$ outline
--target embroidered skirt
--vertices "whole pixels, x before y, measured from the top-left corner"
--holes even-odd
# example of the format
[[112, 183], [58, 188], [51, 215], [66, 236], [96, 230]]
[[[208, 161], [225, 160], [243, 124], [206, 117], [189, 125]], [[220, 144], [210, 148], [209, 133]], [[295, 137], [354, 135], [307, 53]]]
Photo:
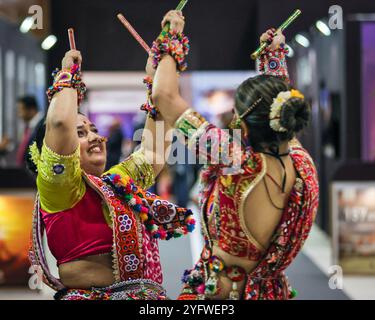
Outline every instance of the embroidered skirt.
[[55, 300], [167, 300], [166, 291], [156, 282], [146, 279], [137, 279], [135, 280], [123, 281], [104, 288], [80, 289], [65, 289], [58, 291], [55, 295]]

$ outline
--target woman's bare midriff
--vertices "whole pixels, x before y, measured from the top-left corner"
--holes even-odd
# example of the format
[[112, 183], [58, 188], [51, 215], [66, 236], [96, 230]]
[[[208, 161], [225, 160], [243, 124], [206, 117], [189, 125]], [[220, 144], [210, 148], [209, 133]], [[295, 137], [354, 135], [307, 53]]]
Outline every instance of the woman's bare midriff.
[[114, 283], [112, 263], [112, 258], [110, 253], [102, 255], [96, 255], [84, 257], [76, 260], [59, 265], [59, 274], [61, 282], [68, 288], [85, 289], [90, 289], [93, 287], [105, 287]]

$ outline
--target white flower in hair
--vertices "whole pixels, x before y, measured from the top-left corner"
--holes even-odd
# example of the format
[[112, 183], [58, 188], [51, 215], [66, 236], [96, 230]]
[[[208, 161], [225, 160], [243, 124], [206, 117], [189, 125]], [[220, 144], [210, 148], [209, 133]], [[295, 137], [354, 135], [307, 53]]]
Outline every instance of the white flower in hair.
[[278, 94], [276, 98], [273, 99], [273, 103], [272, 103], [269, 116], [270, 120], [270, 126], [274, 131], [279, 132], [286, 132], [287, 130], [286, 128], [282, 127], [280, 122], [282, 105], [291, 97], [291, 92], [289, 91], [283, 91]]
[[291, 97], [291, 91], [282, 91], [284, 92], [279, 92], [278, 96], [276, 97], [278, 98], [284, 101], [283, 102], [283, 103]]
[[282, 107], [285, 102], [291, 98], [295, 98], [304, 99], [304, 95], [299, 92], [298, 90], [293, 89], [290, 91], [285, 91], [279, 92], [279, 93], [276, 98], [273, 99], [273, 103], [272, 103], [269, 116], [270, 120], [270, 126], [274, 131], [279, 132], [287, 132], [287, 129], [282, 126], [280, 122], [281, 117], [281, 113]]
[[274, 131], [279, 132], [286, 132], [287, 130], [286, 128], [282, 127], [279, 120], [271, 120], [270, 122], [270, 126]]

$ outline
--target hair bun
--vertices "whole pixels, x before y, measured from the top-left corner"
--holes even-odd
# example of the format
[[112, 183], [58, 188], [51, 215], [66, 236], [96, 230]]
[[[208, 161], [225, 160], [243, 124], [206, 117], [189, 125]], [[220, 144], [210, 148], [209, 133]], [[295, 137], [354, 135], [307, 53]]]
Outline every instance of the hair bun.
[[290, 98], [282, 105], [280, 117], [280, 124], [290, 132], [296, 133], [300, 131], [308, 125], [310, 118], [310, 108], [308, 104], [305, 99], [297, 98]]

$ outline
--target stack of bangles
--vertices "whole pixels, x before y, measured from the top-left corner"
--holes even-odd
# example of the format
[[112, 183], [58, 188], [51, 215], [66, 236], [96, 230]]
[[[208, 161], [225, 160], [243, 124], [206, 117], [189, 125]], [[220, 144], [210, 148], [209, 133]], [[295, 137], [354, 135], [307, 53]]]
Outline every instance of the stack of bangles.
[[[169, 31], [161, 40], [159, 39], [154, 41], [151, 49], [151, 53], [153, 68], [156, 69], [159, 63], [164, 55], [169, 55], [173, 57], [176, 62], [178, 72], [184, 72], [187, 68], [187, 64], [184, 58], [188, 55], [190, 47], [189, 44], [189, 39], [182, 33], [178, 33]], [[152, 97], [152, 77], [147, 77], [143, 79], [147, 87], [147, 102], [141, 106], [141, 110], [146, 111], [150, 118], [155, 120], [159, 112], [157, 108], [153, 105], [151, 97]]]
[[153, 105], [152, 98], [152, 87], [153, 81], [151, 77], [150, 76], [146, 76], [143, 81], [147, 88], [147, 98], [146, 103], [142, 104], [141, 109], [140, 107], [141, 110], [146, 112], [151, 119], [156, 120], [158, 113], [159, 115], [159, 110]]
[[77, 100], [78, 106], [82, 103], [86, 92], [86, 86], [82, 80], [82, 75], [79, 67], [76, 63], [69, 69], [64, 69], [60, 71], [57, 69], [53, 71], [52, 76], [54, 79], [53, 85], [49, 87], [47, 91], [48, 100], [50, 103], [55, 93], [59, 92], [65, 88], [72, 88], [77, 90], [78, 98]]

